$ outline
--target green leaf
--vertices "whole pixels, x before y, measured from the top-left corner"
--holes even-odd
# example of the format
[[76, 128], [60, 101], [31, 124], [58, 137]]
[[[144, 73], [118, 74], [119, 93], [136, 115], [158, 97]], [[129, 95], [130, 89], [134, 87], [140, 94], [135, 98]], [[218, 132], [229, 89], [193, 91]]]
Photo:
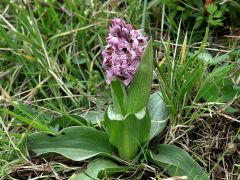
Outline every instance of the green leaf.
[[80, 116], [87, 120], [87, 121], [93, 123], [91, 124], [96, 124], [104, 120], [104, 112], [94, 111], [90, 111], [86, 113], [82, 113]]
[[200, 47], [199, 50], [199, 52], [203, 52], [204, 48], [205, 50], [205, 44], [206, 46], [209, 35], [209, 28], [207, 25], [206, 29], [205, 34]]
[[125, 110], [124, 108], [125, 104], [124, 103], [126, 99], [127, 96], [125, 90], [124, 86], [119, 80], [115, 80], [111, 82], [111, 91], [112, 95], [113, 105], [114, 110], [116, 113], [125, 114]]
[[12, 116], [17, 119], [18, 119], [23, 122], [41, 131], [50, 132], [52, 132], [52, 130], [47, 127], [47, 126], [40, 122], [36, 120], [27, 118], [19, 115], [13, 112], [6, 109], [0, 109], [0, 111], [1, 111], [10, 115], [11, 116]]
[[203, 62], [204, 64], [209, 63], [211, 62], [212, 58], [211, 54], [210, 54], [206, 52], [201, 52], [203, 53], [199, 53], [197, 57], [198, 59], [199, 60]]
[[156, 151], [155, 152], [149, 151], [148, 157], [150, 161], [158, 166], [162, 169], [167, 171], [166, 172], [171, 176], [188, 176], [187, 180], [207, 180], [211, 179], [209, 177], [197, 162], [195, 162], [189, 154], [183, 150], [173, 145], [161, 144], [162, 145], [157, 145]]
[[228, 54], [223, 54], [225, 55], [218, 56], [213, 58], [211, 62], [209, 63], [212, 64], [216, 64], [227, 61], [230, 57]]
[[239, 88], [240, 86], [237, 87], [233, 81], [232, 79], [233, 78], [227, 77], [223, 79], [220, 85], [222, 89], [221, 88], [222, 92], [221, 90], [222, 95], [226, 101], [230, 101], [236, 96], [240, 95], [240, 88]]
[[104, 117], [104, 113], [102, 112], [93, 111], [89, 111], [89, 112], [78, 115], [66, 115], [58, 117], [53, 120], [48, 124], [53, 127], [57, 127], [64, 128], [72, 126], [86, 126], [90, 123], [92, 124], [96, 124], [99, 122], [103, 121]]
[[197, 30], [204, 21], [204, 17], [200, 16], [198, 16], [195, 21], [195, 25], [194, 25]]
[[[229, 71], [233, 69], [232, 68], [236, 65], [228, 65], [220, 67], [214, 69], [211, 74], [209, 74], [208, 78], [218, 77], [221, 76], [221, 77], [224, 76], [222, 77], [226, 76], [226, 73], [227, 75]], [[221, 79], [222, 81], [222, 78]]]
[[35, 120], [36, 121], [40, 122], [44, 124], [44, 123], [48, 123], [53, 117], [53, 115], [45, 112], [44, 113], [38, 109], [33, 107], [34, 106], [30, 106], [30, 105], [19, 102], [14, 102], [13, 104], [14, 108], [13, 112], [24, 117]]
[[147, 107], [151, 121], [150, 138], [151, 139], [153, 138], [164, 130], [168, 121], [168, 116], [166, 104], [164, 103], [162, 94], [159, 90], [158, 92], [156, 92], [151, 95], [150, 96], [149, 101]]
[[201, 86], [196, 97], [196, 100], [199, 100], [200, 98], [205, 96], [205, 98], [206, 100], [215, 101], [220, 97], [219, 93], [219, 89], [217, 86], [217, 85], [230, 71], [233, 67], [232, 65], [228, 65], [226, 66], [220, 67], [213, 70], [205, 79], [201, 85]]
[[218, 12], [217, 10], [214, 14], [214, 18], [221, 18], [222, 16], [222, 12], [218, 10]]
[[147, 111], [146, 108], [143, 109], [137, 113], [131, 113], [124, 116], [120, 114], [116, 114], [112, 109], [113, 108], [109, 107], [105, 114], [105, 122], [108, 134], [109, 134], [109, 142], [116, 147], [117, 147], [120, 157], [124, 159], [128, 159], [129, 160], [133, 158], [137, 155], [140, 145], [148, 141], [149, 139], [150, 125], [151, 127], [149, 116]]
[[39, 133], [35, 133], [31, 135], [27, 138], [27, 146], [29, 150], [34, 152], [37, 156], [48, 153], [57, 153], [62, 155], [72, 160], [77, 161], [81, 161], [96, 156], [104, 156], [111, 157], [112, 153], [113, 153], [114, 149], [109, 143], [107, 134], [97, 130], [93, 128], [80, 126], [81, 127], [70, 127], [65, 129], [54, 135], [41, 132]]
[[214, 4], [211, 4], [207, 5], [207, 10], [209, 14], [213, 15], [217, 10], [217, 6]]
[[217, 19], [215, 20], [211, 19], [208, 21], [210, 25], [215, 26], [222, 26], [223, 24], [221, 19]]
[[49, 123], [49, 126], [56, 128], [65, 128], [73, 126], [87, 126], [88, 123], [85, 118], [82, 117], [77, 115], [63, 115], [65, 116], [61, 116], [56, 118]]
[[142, 58], [139, 65], [138, 69], [128, 90], [128, 95], [126, 103], [126, 109], [127, 113], [134, 113], [138, 112], [144, 108], [147, 104], [150, 95], [150, 91], [152, 82], [153, 62], [153, 55], [152, 40], [150, 39], [148, 43], [148, 45], [145, 50]]
[[216, 85], [217, 84], [211, 81], [209, 81], [205, 83], [205, 87], [207, 87], [201, 91], [201, 96], [208, 102], [216, 102], [221, 100], [220, 91], [219, 87]]
[[232, 86], [230, 85], [226, 86], [223, 86], [222, 91], [223, 96], [227, 101], [231, 101], [234, 97], [240, 94], [240, 90], [235, 89], [233, 85]]
[[99, 179], [97, 178], [104, 179], [102, 178], [113, 174], [114, 174], [127, 171], [130, 168], [126, 167], [122, 167], [118, 165], [112, 161], [107, 159], [101, 158], [96, 158], [89, 163], [86, 170], [85, 171], [78, 174], [75, 174], [70, 177], [69, 180], [86, 180]]

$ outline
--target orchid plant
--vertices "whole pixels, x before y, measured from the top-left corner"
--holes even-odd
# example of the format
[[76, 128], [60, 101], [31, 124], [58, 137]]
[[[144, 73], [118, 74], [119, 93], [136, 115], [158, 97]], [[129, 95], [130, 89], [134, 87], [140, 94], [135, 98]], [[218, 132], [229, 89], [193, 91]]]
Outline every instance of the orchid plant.
[[[88, 179], [101, 178], [116, 173], [134, 170], [139, 167], [136, 165], [145, 161], [153, 163], [158, 166], [171, 176], [187, 176], [187, 179], [198, 179], [209, 180], [208, 176], [198, 164], [184, 150], [172, 145], [161, 144], [155, 145], [152, 149], [147, 148], [151, 140], [162, 133], [167, 124], [167, 108], [164, 102], [160, 91], [151, 94], [151, 88], [153, 68], [153, 53], [152, 40], [144, 35], [141, 30], [134, 29], [132, 25], [119, 18], [114, 18], [112, 22], [107, 39], [107, 44], [102, 52], [103, 58], [103, 62], [102, 66], [106, 73], [106, 82], [111, 86], [112, 105], [110, 105], [104, 113], [92, 112], [80, 116], [72, 115], [68, 115], [55, 119], [49, 124], [51, 128], [45, 132], [34, 133], [28, 136], [27, 141], [27, 145], [29, 152], [36, 156], [42, 155], [48, 153], [57, 153], [75, 161], [81, 161], [92, 158], [95, 158], [88, 163], [87, 169], [79, 173], [74, 174], [70, 179]], [[105, 131], [101, 131], [95, 128], [98, 124]]]

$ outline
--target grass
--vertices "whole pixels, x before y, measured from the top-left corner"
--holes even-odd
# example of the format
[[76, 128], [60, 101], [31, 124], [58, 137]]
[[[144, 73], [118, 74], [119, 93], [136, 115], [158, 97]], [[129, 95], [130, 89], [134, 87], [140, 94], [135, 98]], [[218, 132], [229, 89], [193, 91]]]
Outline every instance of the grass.
[[[84, 113], [90, 110], [103, 111], [110, 102], [109, 95], [110, 91], [104, 80], [104, 73], [101, 67], [101, 52], [104, 46], [110, 18], [120, 17], [133, 24], [138, 28], [142, 27], [147, 34], [153, 36], [156, 55], [156, 66], [153, 89], [160, 89], [163, 93], [165, 101], [168, 105], [170, 122], [166, 136], [155, 140], [179, 145], [193, 155], [196, 160], [211, 173], [213, 179], [222, 178], [237, 179], [240, 172], [239, 145], [240, 140], [239, 122], [240, 96], [233, 94], [233, 86], [239, 89], [239, 58], [238, 53], [239, 43], [238, 39], [223, 37], [217, 38], [218, 29], [210, 28], [209, 33], [205, 33], [205, 27], [199, 30], [186, 29], [180, 22], [172, 22], [174, 19], [161, 3], [134, 0], [108, 1], [84, 1], [80, 3], [76, 1], [67, 1], [63, 3], [56, 1], [30, 1], [26, 3], [18, 1], [14, 3], [12, 1], [4, 0], [0, 5], [0, 88], [1, 92], [0, 101], [0, 176], [6, 179], [43, 177], [59, 179], [67, 177], [84, 164], [69, 162], [59, 157], [51, 159], [29, 159], [24, 145], [26, 134], [37, 131], [55, 131], [47, 125], [50, 121], [59, 116]], [[135, 177], [152, 177], [156, 178], [167, 177], [158, 169], [150, 164], [150, 167], [139, 168], [140, 173], [126, 174], [124, 178]], [[214, 56], [215, 63], [200, 61], [209, 55]], [[237, 36], [233, 30], [228, 36]], [[195, 40], [202, 39], [200, 43]], [[210, 93], [215, 97], [209, 97]]]

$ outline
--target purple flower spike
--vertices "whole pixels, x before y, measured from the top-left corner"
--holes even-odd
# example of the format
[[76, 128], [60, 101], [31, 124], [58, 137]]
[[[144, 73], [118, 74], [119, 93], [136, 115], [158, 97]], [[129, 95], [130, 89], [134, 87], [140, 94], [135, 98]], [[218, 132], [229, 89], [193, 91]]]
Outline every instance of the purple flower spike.
[[125, 85], [129, 85], [133, 78], [137, 70], [138, 65], [143, 53], [145, 48], [147, 45], [147, 37], [143, 36], [140, 30], [134, 30], [131, 24], [126, 24], [125, 21], [119, 18], [112, 19], [112, 25], [109, 30], [109, 33], [107, 39], [107, 44], [105, 48], [102, 53], [104, 59], [102, 66], [106, 72], [107, 80], [106, 82], [110, 84], [113, 79], [119, 78]]

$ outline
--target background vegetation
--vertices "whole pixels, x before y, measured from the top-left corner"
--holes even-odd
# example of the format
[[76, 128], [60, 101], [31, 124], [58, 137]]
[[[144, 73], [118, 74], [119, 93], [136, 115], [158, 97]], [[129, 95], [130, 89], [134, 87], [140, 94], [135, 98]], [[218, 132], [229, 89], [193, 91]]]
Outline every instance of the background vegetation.
[[[109, 88], [106, 84], [101, 65], [102, 59], [101, 52], [104, 46], [111, 18], [120, 17], [133, 24], [138, 28], [142, 28], [148, 36], [152, 36], [154, 41], [155, 57], [156, 66], [152, 91], [161, 90], [168, 107], [170, 121], [168, 129], [163, 137], [154, 139], [153, 144], [159, 141], [179, 146], [189, 152], [211, 175], [213, 179], [237, 179], [240, 172], [240, 116], [239, 112], [240, 106], [240, 66], [239, 47], [240, 31], [239, 27], [240, 2], [228, 0], [224, 1], [216, 0], [205, 7], [205, 1], [175, 0], [151, 0], [147, 1], [135, 0], [113, 0], [105, 1], [89, 0], [43, 1], [38, 0], [16, 1], [2, 0], [0, 4], [0, 109], [0, 177], [7, 179], [49, 178], [62, 179], [69, 177], [74, 171], [86, 165], [69, 161], [60, 157], [38, 158], [28, 158], [24, 144], [26, 135], [31, 132], [40, 131], [49, 126], [49, 123], [57, 117], [72, 114], [80, 114], [93, 110], [104, 111], [107, 104], [111, 103], [109, 97]], [[139, 172], [130, 172], [119, 178], [140, 179], [166, 177], [163, 171], [153, 166], [139, 168]]]

